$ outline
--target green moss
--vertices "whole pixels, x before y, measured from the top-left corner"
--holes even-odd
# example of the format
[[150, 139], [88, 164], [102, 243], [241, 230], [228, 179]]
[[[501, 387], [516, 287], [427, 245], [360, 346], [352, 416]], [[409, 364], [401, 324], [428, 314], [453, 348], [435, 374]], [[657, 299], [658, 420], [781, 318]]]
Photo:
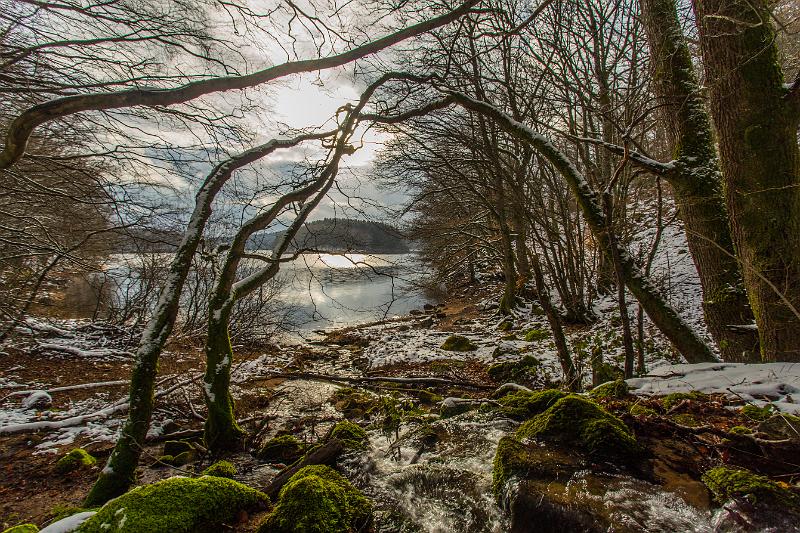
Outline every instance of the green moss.
[[729, 429], [728, 432], [735, 435], [747, 435], [752, 434], [755, 432], [753, 430], [744, 426], [734, 426]]
[[500, 411], [507, 416], [513, 419], [520, 420], [526, 420], [545, 411], [559, 400], [568, 394], [556, 389], [546, 389], [546, 390], [534, 392], [521, 391], [512, 393], [503, 397], [498, 400], [501, 405]]
[[213, 476], [194, 478], [173, 477], [153, 484], [138, 487], [106, 504], [77, 530], [82, 533], [147, 532], [153, 533], [206, 532], [220, 531], [223, 524], [233, 522], [241, 511], [254, 508], [269, 501], [266, 495], [235, 481]]
[[624, 372], [610, 363], [600, 362], [594, 369], [594, 373], [596, 382], [602, 384], [609, 382], [618, 380], [624, 378]]
[[681, 413], [683, 414], [677, 414], [672, 416], [672, 420], [676, 423], [682, 426], [691, 427], [698, 427], [703, 425], [697, 418], [690, 414]]
[[347, 420], [343, 420], [336, 424], [331, 431], [330, 438], [340, 439], [346, 448], [353, 449], [363, 450], [367, 448], [368, 438], [365, 431], [359, 426]]
[[237, 472], [235, 465], [228, 461], [221, 460], [214, 463], [207, 468], [201, 473], [204, 475], [226, 478], [233, 478]]
[[696, 391], [690, 392], [680, 392], [668, 394], [661, 399], [661, 403], [665, 410], [669, 411], [670, 410], [684, 400], [702, 400], [707, 399], [707, 395]]
[[573, 395], [559, 399], [547, 410], [531, 419], [518, 428], [517, 435], [522, 438], [532, 438], [552, 440], [574, 446], [592, 456], [608, 457], [612, 456], [621, 457], [638, 453], [639, 449], [634, 436], [623, 422], [592, 401]]
[[500, 498], [505, 485], [512, 476], [523, 474], [529, 470], [532, 463], [532, 459], [527, 447], [514, 437], [509, 436], [505, 436], [500, 439], [493, 462], [493, 477], [492, 484], [493, 492], [496, 498]]
[[255, 454], [257, 458], [269, 462], [274, 462], [291, 463], [301, 457], [306, 450], [306, 445], [292, 435], [280, 435], [271, 439]]
[[348, 480], [329, 467], [320, 465], [305, 467], [294, 474], [280, 492], [276, 506], [259, 528], [259, 533], [344, 533], [368, 530], [372, 520], [372, 504], [363, 494], [351, 485]]
[[593, 399], [620, 399], [629, 395], [629, 389], [627, 383], [621, 379], [618, 380], [607, 382], [600, 385], [588, 393]]
[[505, 320], [499, 324], [497, 328], [500, 331], [506, 332], [512, 329], [513, 327], [513, 321], [509, 320]]
[[477, 350], [477, 346], [468, 338], [460, 335], [450, 335], [442, 345], [441, 349], [449, 351], [464, 352], [473, 351]]
[[745, 497], [752, 503], [775, 503], [797, 507], [800, 503], [800, 499], [796, 493], [764, 476], [756, 474], [748, 470], [723, 466], [712, 468], [702, 475], [702, 480], [706, 485], [719, 503], [723, 504], [735, 497]]
[[14, 526], [3, 531], [3, 533], [37, 533], [40, 529], [34, 524], [26, 523], [28, 524], [22, 524]]
[[527, 342], [534, 342], [546, 339], [546, 338], [550, 337], [550, 332], [546, 330], [533, 328], [525, 332], [524, 339]]
[[656, 411], [650, 408], [639, 403], [635, 403], [631, 406], [629, 411], [631, 415], [636, 416], [655, 416], [657, 415]]
[[755, 421], [763, 421], [768, 419], [775, 413], [774, 407], [770, 404], [768, 404], [763, 407], [759, 407], [752, 404], [747, 404], [741, 408], [741, 413], [748, 418]]
[[80, 469], [90, 467], [96, 464], [96, 459], [82, 448], [77, 448], [72, 450], [59, 459], [55, 467], [56, 474], [65, 474]]
[[363, 416], [375, 408], [379, 401], [377, 397], [371, 394], [353, 389], [348, 387], [344, 387], [334, 392], [332, 399], [335, 408], [341, 412], [348, 418], [358, 418]]
[[527, 355], [517, 361], [509, 361], [490, 365], [487, 372], [494, 381], [499, 383], [510, 382], [525, 382], [536, 376], [541, 367], [540, 361], [531, 355]]
[[416, 391], [416, 395], [423, 404], [430, 405], [434, 405], [439, 403], [443, 400], [442, 396], [431, 391], [426, 390], [422, 390]]

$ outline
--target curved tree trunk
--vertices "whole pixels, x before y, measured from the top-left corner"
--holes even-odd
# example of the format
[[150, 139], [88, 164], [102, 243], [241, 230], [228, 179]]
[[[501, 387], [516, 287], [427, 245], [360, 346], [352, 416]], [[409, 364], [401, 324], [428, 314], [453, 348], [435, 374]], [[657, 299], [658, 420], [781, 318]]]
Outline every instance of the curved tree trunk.
[[[597, 194], [565, 155], [558, 151], [548, 139], [524, 125], [512, 119], [500, 110], [485, 102], [475, 100], [465, 95], [450, 91], [450, 95], [457, 103], [465, 108], [492, 118], [508, 133], [527, 142], [555, 167], [563, 177], [572, 191], [588, 225], [604, 253], [610, 257], [612, 244], [601, 205]], [[643, 307], [652, 321], [689, 363], [708, 362], [717, 360], [710, 348], [665, 300], [638, 268], [633, 259], [624, 250], [618, 249], [620, 273], [626, 285]]]
[[652, 56], [656, 95], [664, 106], [662, 116], [674, 146], [676, 170], [667, 176], [672, 186], [680, 216], [684, 224], [689, 250], [698, 272], [703, 291], [703, 307], [706, 323], [725, 361], [742, 362], [758, 360], [758, 342], [756, 332], [740, 326], [752, 324], [753, 320], [731, 236], [710, 120], [695, 76], [690, 53], [678, 21], [675, 0], [642, 0], [644, 20]]
[[703, 60], [710, 89], [711, 110], [717, 133], [727, 206], [735, 245], [742, 267], [745, 286], [758, 328], [762, 360], [767, 361], [800, 361], [800, 197], [800, 153], [797, 136], [800, 119], [800, 79], [790, 86], [784, 84], [768, 1], [763, 0], [692, 0], [699, 28]]

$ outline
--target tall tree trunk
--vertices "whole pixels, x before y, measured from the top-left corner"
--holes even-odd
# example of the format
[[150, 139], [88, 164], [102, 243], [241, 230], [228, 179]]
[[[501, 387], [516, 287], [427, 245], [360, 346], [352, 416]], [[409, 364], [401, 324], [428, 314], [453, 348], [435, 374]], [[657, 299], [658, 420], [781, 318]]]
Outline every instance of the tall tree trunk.
[[767, 361], [800, 361], [800, 191], [800, 153], [797, 136], [800, 119], [800, 79], [790, 86], [784, 84], [768, 1], [763, 0], [693, 0], [700, 36], [703, 59], [710, 92], [711, 110], [717, 133], [727, 206], [736, 250], [741, 261], [745, 286], [758, 328], [762, 360]]
[[[450, 91], [450, 95], [459, 105], [492, 118], [508, 133], [527, 142], [545, 158], [563, 177], [572, 191], [586, 221], [603, 252], [610, 257], [612, 244], [600, 201], [597, 194], [568, 158], [562, 153], [545, 137], [511, 118], [500, 110], [485, 102], [475, 100], [463, 94]], [[642, 305], [652, 321], [689, 363], [707, 362], [716, 361], [716, 357], [709, 347], [666, 301], [638, 268], [632, 258], [623, 250], [619, 250], [621, 276], [628, 288]]]
[[675, 0], [642, 0], [645, 25], [652, 57], [656, 94], [663, 105], [662, 117], [675, 152], [676, 171], [669, 175], [680, 216], [684, 224], [689, 250], [698, 272], [703, 292], [702, 306], [709, 331], [716, 342], [725, 361], [742, 362], [758, 360], [758, 344], [756, 332], [740, 327], [754, 322], [744, 287], [738, 261], [735, 257], [710, 120], [694, 72], [691, 56], [678, 20]]
[[563, 328], [561, 318], [551, 301], [548, 288], [545, 286], [544, 278], [537, 254], [534, 250], [531, 259], [531, 264], [536, 287], [540, 304], [545, 312], [547, 319], [552, 331], [560, 363], [564, 376], [564, 383], [569, 391], [579, 391], [581, 387], [581, 383], [570, 354]]
[[205, 397], [208, 413], [204, 428], [204, 437], [206, 445], [213, 453], [241, 450], [247, 433], [239, 427], [234, 417], [234, 402], [230, 392], [230, 383], [233, 354], [229, 332], [229, 326], [233, 305], [233, 297], [230, 301], [226, 300], [222, 301], [215, 299], [209, 307], [208, 332], [205, 345], [206, 367], [203, 383]]

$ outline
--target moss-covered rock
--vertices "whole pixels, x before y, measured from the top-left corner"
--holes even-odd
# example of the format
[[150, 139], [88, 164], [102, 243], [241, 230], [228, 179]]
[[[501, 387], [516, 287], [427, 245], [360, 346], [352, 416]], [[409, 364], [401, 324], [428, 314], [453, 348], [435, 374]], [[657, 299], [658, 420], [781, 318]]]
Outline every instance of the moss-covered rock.
[[343, 413], [346, 418], [352, 419], [361, 418], [372, 410], [376, 408], [380, 401], [378, 397], [369, 393], [348, 387], [344, 387], [335, 391], [332, 396], [331, 401], [336, 409]]
[[556, 402], [567, 395], [565, 392], [555, 389], [547, 389], [542, 391], [530, 392], [521, 391], [508, 394], [498, 400], [501, 405], [500, 411], [510, 418], [521, 421], [526, 420], [545, 411], [549, 408]]
[[759, 433], [763, 433], [769, 437], [775, 439], [783, 439], [800, 440], [800, 417], [784, 413], [780, 413], [772, 416], [766, 420], [760, 422], [757, 429]]
[[718, 503], [723, 504], [734, 498], [746, 498], [752, 503], [778, 504], [797, 508], [800, 503], [800, 498], [797, 493], [791, 490], [786, 486], [778, 483], [766, 477], [745, 469], [721, 466], [710, 469], [702, 475], [702, 479]]
[[617, 380], [604, 383], [593, 389], [589, 393], [590, 396], [595, 399], [621, 399], [629, 395], [629, 388], [625, 380], [619, 379]]
[[258, 459], [269, 462], [277, 462], [289, 464], [301, 457], [306, 450], [307, 446], [293, 435], [279, 435], [267, 441], [261, 449], [255, 454]]
[[85, 450], [81, 448], [77, 448], [72, 450], [60, 458], [57, 462], [55, 468], [56, 473], [61, 474], [65, 474], [77, 470], [94, 466], [97, 462], [95, 458]]
[[631, 415], [636, 416], [644, 416], [648, 417], [657, 415], [657, 412], [653, 409], [642, 404], [637, 402], [631, 405], [629, 411]]
[[754, 433], [753, 430], [744, 426], [732, 426], [727, 432], [734, 435], [749, 435]]
[[268, 502], [267, 496], [262, 493], [233, 480], [210, 476], [195, 478], [174, 477], [153, 484], [138, 487], [123, 495], [108, 502], [93, 516], [81, 525], [78, 531], [84, 533], [145, 532], [149, 533], [216, 532], [221, 531], [223, 525], [233, 522], [241, 511], [257, 507]]
[[463, 352], [473, 351], [477, 350], [477, 346], [467, 337], [459, 335], [450, 335], [444, 342], [440, 348], [448, 351]]
[[372, 520], [372, 503], [347, 480], [330, 467], [319, 465], [305, 467], [294, 474], [280, 492], [276, 506], [259, 528], [258, 533], [344, 533], [367, 530]]
[[171, 440], [164, 443], [163, 451], [162, 455], [167, 455], [171, 456], [176, 457], [182, 453], [188, 452], [192, 452], [196, 450], [194, 446], [190, 442], [186, 441]]
[[487, 372], [494, 381], [500, 383], [511, 382], [523, 384], [531, 383], [535, 379], [541, 368], [541, 364], [539, 360], [531, 355], [527, 355], [516, 361], [508, 361], [494, 364], [489, 366]]
[[220, 477], [225, 478], [233, 478], [237, 474], [237, 470], [234, 464], [228, 461], [220, 460], [211, 465], [202, 472], [203, 475]]
[[680, 392], [668, 394], [661, 399], [661, 403], [664, 409], [668, 411], [680, 403], [685, 400], [704, 400], [708, 398], [705, 394], [695, 391], [689, 392]]
[[523, 339], [527, 342], [534, 342], [546, 339], [551, 335], [548, 330], [540, 329], [533, 328], [526, 331]]
[[607, 382], [619, 380], [624, 378], [624, 371], [616, 366], [606, 362], [602, 362], [594, 366], [593, 372], [595, 383], [602, 384]]
[[635, 455], [640, 451], [634, 436], [623, 422], [592, 401], [575, 395], [570, 395], [556, 401], [550, 408], [526, 422], [517, 429], [517, 435], [522, 438], [552, 440], [573, 446], [593, 457], [626, 457]]
[[354, 423], [347, 420], [339, 421], [332, 429], [329, 438], [335, 438], [341, 441], [346, 448], [359, 450], [363, 450], [367, 448], [368, 440], [367, 434], [361, 427]]
[[26, 523], [28, 524], [22, 524], [14, 526], [3, 531], [3, 533], [35, 533], [39, 532], [39, 528], [34, 524]]
[[768, 419], [775, 413], [774, 407], [770, 404], [761, 407], [751, 404], [747, 404], [742, 407], [741, 410], [742, 415], [754, 421], [763, 421]]

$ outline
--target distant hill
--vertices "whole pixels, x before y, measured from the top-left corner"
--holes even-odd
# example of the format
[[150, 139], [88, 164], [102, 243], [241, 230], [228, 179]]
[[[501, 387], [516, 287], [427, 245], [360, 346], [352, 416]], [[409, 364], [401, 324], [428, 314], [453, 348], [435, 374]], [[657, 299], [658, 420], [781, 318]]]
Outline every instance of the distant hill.
[[[383, 223], [350, 219], [326, 219], [307, 223], [298, 233], [291, 248], [295, 250], [299, 248], [331, 252], [343, 252], [347, 251], [375, 253], [407, 253], [409, 249], [409, 244], [396, 227]], [[271, 233], [257, 233], [249, 240], [247, 249], [271, 249], [286, 231]]]
[[[389, 254], [409, 252], [409, 243], [401, 234], [398, 229], [388, 224], [350, 219], [323, 219], [306, 224], [299, 232], [290, 250], [300, 248], [331, 252], [345, 252], [345, 251]], [[174, 252], [183, 237], [182, 232], [170, 230], [149, 228], [131, 228], [116, 238], [116, 252]], [[247, 250], [270, 250], [285, 231], [271, 233], [261, 232], [254, 234], [247, 244]], [[213, 239], [212, 245], [230, 242], [232, 236]]]

